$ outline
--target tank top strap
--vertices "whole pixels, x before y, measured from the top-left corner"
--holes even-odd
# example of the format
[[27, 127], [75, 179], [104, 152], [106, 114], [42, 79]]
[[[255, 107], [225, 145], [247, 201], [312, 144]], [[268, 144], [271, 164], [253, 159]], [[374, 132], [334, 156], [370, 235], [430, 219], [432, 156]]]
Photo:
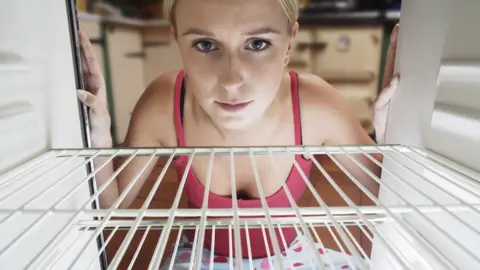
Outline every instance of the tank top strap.
[[184, 70], [182, 70], [178, 72], [178, 73], [175, 84], [174, 101], [174, 122], [176, 131], [177, 141], [179, 147], [183, 147], [185, 144], [184, 138], [184, 134], [182, 116], [182, 112], [183, 104], [182, 95], [184, 75]]
[[301, 116], [299, 102], [298, 78], [297, 73], [294, 71], [290, 71], [289, 74], [290, 74], [291, 84], [291, 94], [294, 122], [295, 144], [295, 145], [299, 146], [302, 145], [302, 137]]

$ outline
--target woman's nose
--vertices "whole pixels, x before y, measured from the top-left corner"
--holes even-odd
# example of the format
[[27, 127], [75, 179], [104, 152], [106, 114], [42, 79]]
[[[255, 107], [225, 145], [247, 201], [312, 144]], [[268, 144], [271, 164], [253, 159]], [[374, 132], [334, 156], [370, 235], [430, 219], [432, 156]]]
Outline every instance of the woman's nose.
[[228, 91], [236, 91], [242, 86], [244, 82], [244, 78], [242, 70], [241, 62], [237, 58], [233, 57], [228, 57], [225, 62], [225, 66], [224, 64], [221, 71], [222, 75], [220, 81], [220, 85]]

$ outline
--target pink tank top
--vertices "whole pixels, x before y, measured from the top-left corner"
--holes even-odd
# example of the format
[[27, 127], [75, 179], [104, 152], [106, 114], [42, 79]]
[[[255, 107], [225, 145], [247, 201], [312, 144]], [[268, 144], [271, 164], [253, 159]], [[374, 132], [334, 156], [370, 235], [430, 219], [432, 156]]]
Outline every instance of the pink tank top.
[[[183, 80], [184, 82], [184, 72], [183, 70], [178, 73], [175, 87], [174, 104], [174, 118], [178, 143], [179, 147], [184, 147], [185, 145], [182, 121], [182, 114], [184, 91]], [[205, 189], [198, 179], [193, 169], [190, 169], [187, 176], [184, 191], [187, 195], [189, 208], [201, 208]], [[295, 145], [302, 145], [301, 126], [301, 122], [299, 106], [297, 75], [294, 71], [290, 71], [294, 123], [295, 141]], [[248, 229], [249, 238], [252, 258], [262, 258], [268, 256], [262, 229]], [[294, 200], [298, 200], [305, 191], [306, 185], [300, 174], [296, 168], [293, 165], [286, 182]], [[215, 229], [215, 240], [213, 252], [217, 255], [229, 257], [230, 251], [229, 234], [228, 229]], [[285, 191], [282, 188], [274, 194], [265, 199], [269, 207], [291, 207]], [[208, 200], [208, 208], [232, 208], [232, 198], [218, 195], [210, 192]], [[175, 160], [177, 175], [180, 182], [186, 168], [189, 156], [181, 156]], [[237, 199], [239, 208], [261, 208], [262, 206], [260, 199]], [[303, 158], [300, 154], [294, 157], [307, 177], [310, 173], [312, 162]], [[282, 228], [282, 233], [288, 246], [295, 238], [297, 234], [294, 228]], [[240, 233], [242, 252], [243, 258], [248, 258], [248, 250], [246, 234], [245, 230], [241, 228]], [[212, 234], [211, 230], [206, 230], [204, 240], [204, 247], [211, 250], [212, 242]], [[268, 247], [272, 256], [274, 251], [269, 232], [265, 231]], [[274, 229], [282, 252], [284, 247], [279, 229]], [[186, 237], [193, 241], [195, 233], [192, 229], [186, 232]], [[233, 253], [235, 255], [235, 243], [232, 243]], [[232, 231], [232, 240], [234, 235]]]

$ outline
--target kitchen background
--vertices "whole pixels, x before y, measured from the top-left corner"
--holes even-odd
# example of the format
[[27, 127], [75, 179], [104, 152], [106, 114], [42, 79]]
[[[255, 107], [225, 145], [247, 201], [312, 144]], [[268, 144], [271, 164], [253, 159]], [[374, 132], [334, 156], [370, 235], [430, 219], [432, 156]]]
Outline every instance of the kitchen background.
[[[332, 0], [328, 1], [316, 0], [301, 0], [302, 8], [299, 20], [300, 30], [296, 39], [295, 51], [290, 62], [290, 69], [317, 74], [336, 87], [352, 104], [356, 109], [359, 121], [368, 132], [372, 131], [372, 109], [373, 101], [380, 88], [386, 51], [391, 30], [399, 20], [401, 0]], [[76, 0], [80, 27], [90, 38], [95, 48], [106, 78], [109, 107], [112, 118], [112, 133], [116, 144], [123, 141], [134, 106], [147, 85], [159, 74], [182, 68], [182, 62], [174, 41], [171, 36], [169, 26], [162, 16], [162, 0], [118, 0], [100, 1]], [[320, 156], [319, 160], [327, 171], [348, 196], [358, 205], [371, 204], [366, 197], [328, 157]], [[160, 187], [161, 191], [155, 197], [149, 208], [170, 208], [178, 186], [174, 170], [169, 169]], [[318, 171], [314, 171], [311, 178], [313, 186], [329, 206], [342, 206], [346, 205], [333, 188]], [[135, 269], [143, 269], [143, 264], [149, 262], [160, 231], [149, 233], [143, 248], [135, 261]], [[140, 208], [166, 161], [160, 161], [158, 165], [131, 207]], [[107, 255], [112, 258], [126, 233], [117, 232], [109, 244]], [[333, 239], [328, 232], [318, 228], [318, 232], [327, 247], [338, 249]], [[369, 242], [358, 229], [351, 232], [368, 251]], [[298, 206], [311, 206], [314, 200], [310, 194], [305, 194]], [[127, 266], [135, 251], [135, 245], [133, 244], [121, 264]], [[133, 241], [141, 242], [143, 232], [138, 232]], [[186, 207], [184, 197], [182, 205]]]

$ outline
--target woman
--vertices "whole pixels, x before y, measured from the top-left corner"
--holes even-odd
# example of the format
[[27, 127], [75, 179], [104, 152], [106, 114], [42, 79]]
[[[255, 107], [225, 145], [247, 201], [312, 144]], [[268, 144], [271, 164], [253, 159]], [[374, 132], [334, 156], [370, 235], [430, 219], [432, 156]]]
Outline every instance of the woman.
[[[370, 144], [374, 143], [361, 126], [347, 100], [335, 89], [319, 77], [309, 74], [297, 74], [286, 69], [292, 49], [292, 43], [298, 30], [298, 0], [244, 0], [240, 1], [196, 0], [164, 0], [164, 8], [183, 60], [184, 70], [161, 75], [148, 86], [135, 107], [123, 147], [234, 146], [275, 145], [315, 145]], [[87, 60], [84, 68], [88, 91], [78, 90], [79, 99], [90, 108], [92, 146], [105, 148], [112, 147], [109, 116], [106, 104], [105, 83], [88, 40], [82, 33], [81, 41]], [[275, 159], [282, 181], [277, 181], [270, 160], [264, 156], [256, 159], [263, 192], [270, 207], [290, 207], [282, 185], [286, 182], [295, 200], [301, 196], [306, 186], [299, 172], [293, 165], [294, 158], [308, 177], [312, 162], [300, 155], [295, 157], [281, 156]], [[194, 159], [191, 170], [186, 170], [187, 157], [175, 160], [179, 177], [188, 172], [185, 188], [190, 207], [201, 207], [209, 157]], [[216, 157], [210, 184], [209, 208], [232, 207], [230, 178], [229, 160]], [[235, 157], [236, 184], [239, 207], [261, 207], [258, 193], [249, 157]], [[135, 158], [116, 178], [100, 196], [101, 207], [110, 207], [148, 158]], [[254, 267], [264, 269], [269, 265], [261, 231], [249, 230]], [[224, 259], [215, 261], [214, 269], [229, 269], [229, 247], [227, 231], [216, 231], [214, 253]], [[339, 161], [346, 167], [374, 194], [378, 194], [378, 185], [347, 158], [339, 156]], [[391, 90], [376, 102], [376, 125], [382, 128], [376, 134], [383, 135]], [[119, 206], [128, 207], [140, 190], [156, 161], [154, 160]], [[392, 78], [393, 64], [397, 30], [395, 30], [389, 51], [384, 81], [388, 82]], [[293, 229], [283, 229], [282, 233], [291, 249], [302, 240]], [[174, 260], [176, 267], [189, 266], [188, 242]], [[97, 177], [97, 185], [101, 186], [114, 172], [111, 164], [100, 171]], [[295, 258], [296, 262], [289, 262], [291, 266], [309, 265], [308, 254], [298, 253]], [[212, 243], [208, 230], [205, 239], [204, 257], [208, 258]], [[379, 169], [364, 157], [359, 157], [359, 161], [378, 175]], [[245, 230], [241, 232], [242, 255], [248, 259]], [[339, 269], [346, 264], [342, 257], [327, 267]], [[105, 160], [97, 158], [95, 164], [103, 164]], [[192, 235], [187, 235], [187, 241], [193, 241]], [[243, 261], [248, 269], [248, 260]]]

